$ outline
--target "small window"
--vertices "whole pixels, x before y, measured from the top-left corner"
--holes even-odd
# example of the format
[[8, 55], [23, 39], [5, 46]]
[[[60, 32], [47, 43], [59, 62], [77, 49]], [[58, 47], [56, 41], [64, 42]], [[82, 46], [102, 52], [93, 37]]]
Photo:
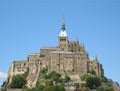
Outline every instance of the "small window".
[[24, 67], [26, 65], [24, 62]]
[[64, 48], [61, 49], [64, 50]]

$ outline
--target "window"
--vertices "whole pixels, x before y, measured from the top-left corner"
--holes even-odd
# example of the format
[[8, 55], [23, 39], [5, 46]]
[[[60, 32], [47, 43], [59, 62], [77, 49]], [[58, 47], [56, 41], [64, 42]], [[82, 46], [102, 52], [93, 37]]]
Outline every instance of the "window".
[[24, 67], [26, 65], [24, 62]]
[[67, 40], [65, 39], [60, 39], [61, 42], [65, 42]]

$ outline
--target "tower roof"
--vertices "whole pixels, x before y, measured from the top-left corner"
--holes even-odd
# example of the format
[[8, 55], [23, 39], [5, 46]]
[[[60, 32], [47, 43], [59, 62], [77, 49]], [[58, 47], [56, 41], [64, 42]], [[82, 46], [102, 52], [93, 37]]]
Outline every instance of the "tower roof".
[[65, 24], [64, 17], [63, 15], [62, 22], [62, 28], [60, 29], [62, 29], [59, 36], [62, 37], [67, 37], [67, 34], [65, 30]]
[[63, 15], [62, 22], [62, 28], [61, 28], [64, 32], [65, 30], [65, 22], [64, 17]]
[[62, 37], [67, 37], [67, 35], [66, 31], [62, 31], [64, 30], [61, 31], [59, 36]]

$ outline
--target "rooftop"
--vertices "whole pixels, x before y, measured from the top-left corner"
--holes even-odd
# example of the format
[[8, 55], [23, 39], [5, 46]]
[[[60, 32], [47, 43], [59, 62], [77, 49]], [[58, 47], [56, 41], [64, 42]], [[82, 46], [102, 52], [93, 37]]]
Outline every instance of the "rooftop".
[[57, 49], [57, 47], [43, 47], [40, 49]]
[[66, 31], [61, 31], [59, 36], [62, 37], [67, 37], [67, 35]]
[[83, 54], [85, 52], [69, 52], [59, 51], [61, 52], [57, 51], [54, 51], [49, 53], [57, 53], [70, 54]]

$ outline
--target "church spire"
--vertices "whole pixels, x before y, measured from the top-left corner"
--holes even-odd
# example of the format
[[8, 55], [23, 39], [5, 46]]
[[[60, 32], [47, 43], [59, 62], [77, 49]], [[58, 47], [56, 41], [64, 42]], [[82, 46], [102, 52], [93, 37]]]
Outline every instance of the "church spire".
[[67, 34], [65, 30], [65, 26], [64, 15], [62, 18], [62, 25], [61, 29], [62, 29], [59, 36], [62, 37], [67, 37]]
[[61, 27], [62, 31], [65, 31], [65, 22], [64, 17], [63, 15], [62, 22], [62, 29]]

